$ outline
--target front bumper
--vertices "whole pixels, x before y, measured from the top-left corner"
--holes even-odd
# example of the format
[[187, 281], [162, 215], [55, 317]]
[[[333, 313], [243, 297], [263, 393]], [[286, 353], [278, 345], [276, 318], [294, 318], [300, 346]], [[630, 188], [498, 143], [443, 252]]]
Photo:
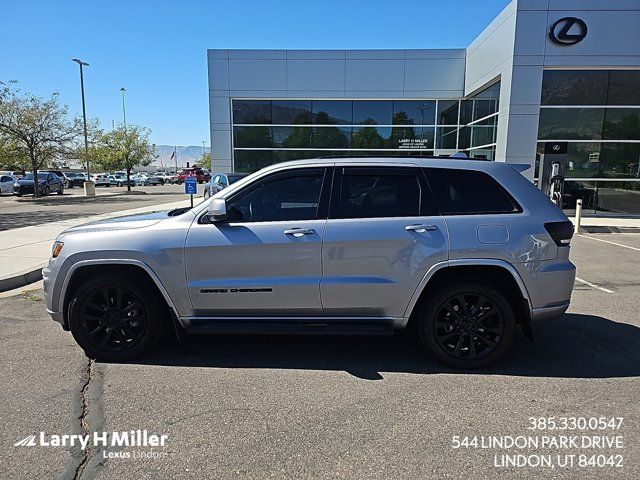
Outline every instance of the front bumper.
[[42, 269], [43, 287], [44, 297], [47, 313], [51, 316], [53, 320], [61, 324], [66, 331], [67, 328], [64, 316], [64, 312], [56, 311], [58, 310], [58, 306], [54, 304], [53, 294], [54, 282], [53, 270], [51, 268], [51, 260], [49, 264]]
[[21, 186], [19, 187], [14, 187], [13, 192], [16, 195], [22, 195], [33, 194], [34, 192], [34, 187], [32, 186]]

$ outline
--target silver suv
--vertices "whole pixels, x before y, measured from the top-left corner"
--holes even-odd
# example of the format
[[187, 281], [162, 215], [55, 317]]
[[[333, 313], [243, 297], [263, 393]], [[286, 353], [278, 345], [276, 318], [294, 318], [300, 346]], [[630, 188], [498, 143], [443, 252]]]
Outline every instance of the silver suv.
[[238, 181], [193, 208], [111, 219], [68, 229], [54, 243], [52, 258], [43, 272], [47, 310], [76, 340], [89, 356], [112, 361], [129, 359], [152, 349], [166, 330], [183, 330], [188, 333], [389, 334], [400, 329], [411, 328], [437, 359], [459, 368], [479, 368], [499, 359], [512, 343], [518, 324], [531, 340], [534, 320], [559, 316], [568, 308], [576, 269], [569, 259], [569, 243], [574, 229], [563, 213], [510, 164], [459, 159], [389, 158], [303, 160], [270, 166]]

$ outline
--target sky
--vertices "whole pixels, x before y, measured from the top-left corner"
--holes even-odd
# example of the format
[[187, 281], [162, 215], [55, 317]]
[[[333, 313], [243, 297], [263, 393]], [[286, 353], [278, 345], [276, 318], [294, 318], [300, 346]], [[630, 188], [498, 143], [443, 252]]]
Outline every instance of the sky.
[[21, 90], [45, 97], [57, 92], [72, 114], [82, 114], [78, 66], [70, 58], [79, 58], [90, 64], [84, 71], [87, 116], [100, 119], [103, 129], [122, 121], [121, 86], [126, 88], [126, 122], [149, 127], [152, 131], [151, 140], [158, 144], [200, 145], [203, 140], [210, 146], [206, 52], [207, 48], [286, 49], [465, 48], [509, 2], [505, 0], [314, 0], [244, 0], [230, 1], [158, 0], [60, 1], [0, 0], [0, 81], [17, 80]]

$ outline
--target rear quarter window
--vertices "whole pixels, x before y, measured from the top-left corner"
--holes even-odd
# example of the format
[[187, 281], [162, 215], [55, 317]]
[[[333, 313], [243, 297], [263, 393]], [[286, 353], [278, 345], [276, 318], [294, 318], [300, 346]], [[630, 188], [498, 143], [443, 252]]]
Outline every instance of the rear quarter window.
[[501, 214], [520, 213], [522, 209], [508, 192], [493, 178], [485, 172], [469, 170], [455, 169], [425, 168], [424, 171], [439, 211], [442, 215]]

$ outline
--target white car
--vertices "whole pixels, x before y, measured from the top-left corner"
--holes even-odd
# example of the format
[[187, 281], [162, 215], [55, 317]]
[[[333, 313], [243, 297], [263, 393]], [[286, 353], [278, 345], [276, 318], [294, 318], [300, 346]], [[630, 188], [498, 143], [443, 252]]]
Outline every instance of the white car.
[[149, 185], [154, 186], [160, 184], [160, 179], [154, 175], [139, 174], [132, 178], [136, 186], [145, 186]]
[[166, 172], [156, 172], [153, 176], [157, 177], [161, 182], [163, 184], [170, 184], [175, 183], [176, 179], [176, 176], [168, 173]]
[[103, 186], [110, 187], [111, 184], [107, 174], [95, 174], [91, 176], [92, 180], [95, 184], [95, 186]]
[[0, 195], [6, 193], [12, 195], [13, 193], [13, 187], [17, 180], [17, 178], [13, 176], [6, 174], [0, 175]]

